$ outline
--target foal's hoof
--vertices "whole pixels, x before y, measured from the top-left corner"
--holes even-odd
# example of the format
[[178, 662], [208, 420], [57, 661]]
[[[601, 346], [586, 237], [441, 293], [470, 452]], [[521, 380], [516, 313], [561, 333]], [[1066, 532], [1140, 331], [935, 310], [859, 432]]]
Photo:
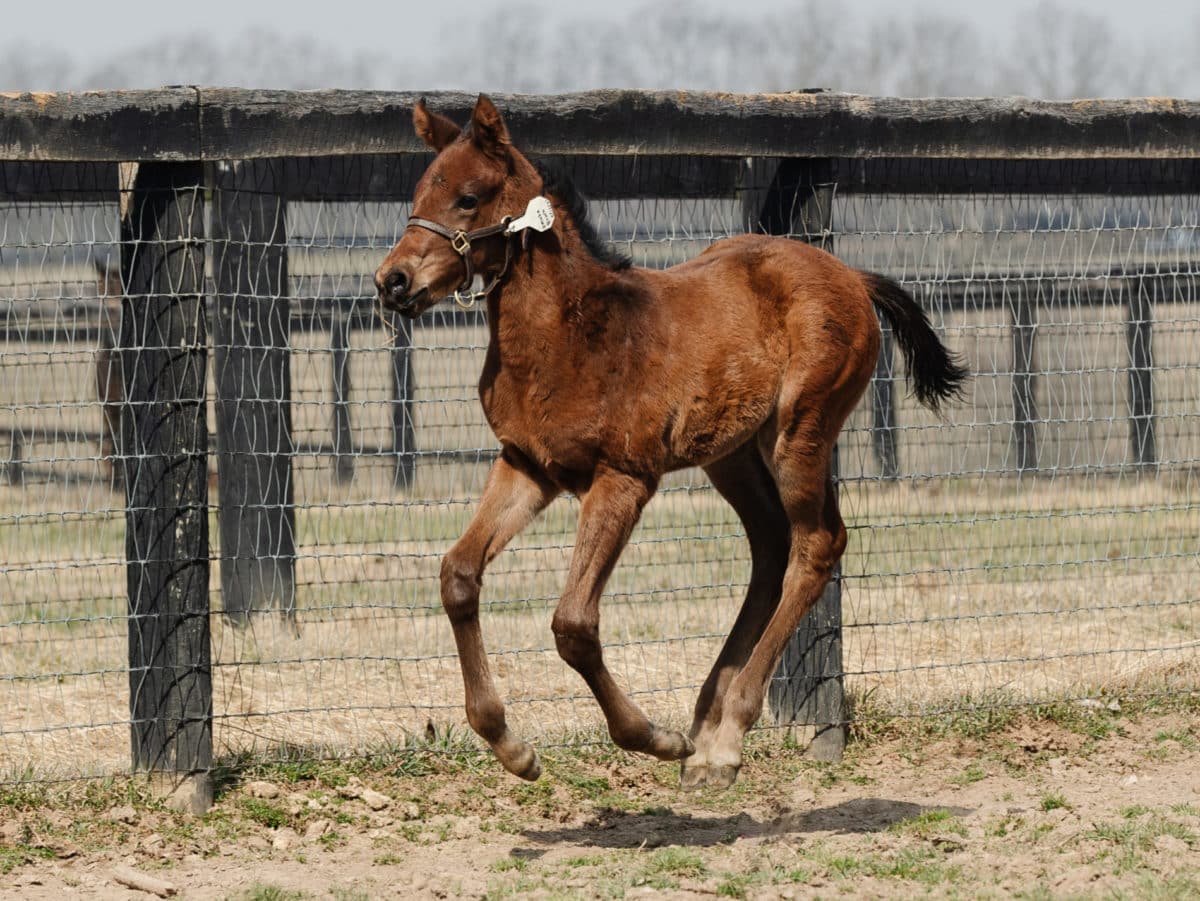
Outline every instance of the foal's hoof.
[[663, 730], [656, 730], [654, 737], [645, 752], [663, 761], [683, 760], [695, 753], [695, 745], [691, 739], [679, 732]]
[[531, 782], [539, 779], [542, 772], [540, 761], [535, 752], [531, 754], [531, 758], [526, 766], [522, 769], [518, 771], [514, 769], [514, 774], [520, 778]]
[[536, 781], [541, 776], [542, 768], [538, 756], [532, 747], [528, 747], [528, 755], [523, 755], [509, 768], [512, 773], [522, 779], [529, 781]]
[[741, 766], [708, 764], [689, 766], [685, 760], [681, 766], [680, 782], [682, 790], [689, 791], [698, 790], [703, 788], [718, 789], [730, 788], [736, 780]]
[[539, 758], [532, 746], [525, 742], [516, 742], [516, 748], [493, 748], [497, 756], [504, 767], [515, 776], [528, 781], [535, 781], [540, 777], [542, 770]]

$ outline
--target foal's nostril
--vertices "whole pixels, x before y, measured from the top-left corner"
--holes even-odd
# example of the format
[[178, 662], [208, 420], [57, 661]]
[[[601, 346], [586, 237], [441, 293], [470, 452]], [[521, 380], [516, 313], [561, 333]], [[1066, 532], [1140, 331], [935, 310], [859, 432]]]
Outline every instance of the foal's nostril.
[[400, 270], [394, 270], [383, 279], [382, 283], [377, 280], [376, 285], [381, 295], [385, 296], [394, 301], [401, 301], [407, 296], [409, 285], [408, 275]]
[[383, 285], [385, 291], [390, 295], [392, 300], [403, 300], [408, 294], [408, 276], [402, 271], [397, 269], [385, 278]]

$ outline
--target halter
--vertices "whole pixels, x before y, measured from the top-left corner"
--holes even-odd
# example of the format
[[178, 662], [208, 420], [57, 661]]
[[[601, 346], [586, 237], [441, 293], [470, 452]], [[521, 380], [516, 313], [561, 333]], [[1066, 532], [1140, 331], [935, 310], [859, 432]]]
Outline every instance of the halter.
[[[522, 249], [528, 248], [529, 229], [543, 233], [552, 226], [555, 218], [551, 203], [545, 196], [539, 195], [530, 200], [523, 215], [515, 219], [511, 216], [506, 216], [497, 224], [466, 232], [460, 229], [453, 230], [437, 222], [417, 217], [410, 217], [406, 229], [415, 226], [431, 231], [449, 241], [453, 250], [463, 258], [465, 269], [465, 280], [452, 294], [455, 303], [465, 309], [470, 309], [476, 301], [487, 296], [505, 276], [511, 265], [513, 238], [518, 232], [522, 233]], [[473, 292], [469, 290], [474, 280], [475, 273], [471, 253], [472, 241], [501, 234], [506, 238], [504, 266], [482, 290]]]
[[449, 241], [452, 249], [463, 258], [465, 269], [465, 280], [451, 295], [455, 303], [464, 309], [471, 309], [476, 301], [487, 296], [506, 274], [511, 264], [512, 252], [512, 240], [505, 240], [505, 265], [482, 291], [470, 291], [475, 275], [471, 252], [472, 241], [501, 234], [510, 239], [516, 233], [508, 231], [512, 216], [506, 216], [497, 224], [466, 232], [460, 229], [452, 230], [434, 221], [416, 217], [409, 217], [407, 228], [415, 226], [431, 231]]

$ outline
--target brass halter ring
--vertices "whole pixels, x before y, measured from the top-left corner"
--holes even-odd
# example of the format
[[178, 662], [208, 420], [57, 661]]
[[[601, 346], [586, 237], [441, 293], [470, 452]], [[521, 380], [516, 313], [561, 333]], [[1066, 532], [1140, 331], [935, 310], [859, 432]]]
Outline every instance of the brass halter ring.
[[[452, 248], [464, 261], [465, 279], [450, 296], [459, 307], [469, 310], [480, 299], [491, 293], [507, 273], [512, 259], [512, 234], [507, 231], [513, 217], [507, 215], [497, 224], [467, 232], [460, 229], [452, 230], [434, 221], [411, 216], [405, 229], [416, 226], [433, 232], [449, 241]], [[475, 275], [471, 252], [473, 241], [502, 233], [506, 237], [504, 266], [481, 291], [470, 291]]]

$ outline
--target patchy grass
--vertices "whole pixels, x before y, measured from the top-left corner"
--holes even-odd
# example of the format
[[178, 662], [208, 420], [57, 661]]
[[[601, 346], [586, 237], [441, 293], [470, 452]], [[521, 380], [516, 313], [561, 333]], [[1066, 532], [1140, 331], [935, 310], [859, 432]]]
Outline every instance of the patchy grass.
[[1197, 835], [1192, 828], [1176, 819], [1163, 815], [1161, 811], [1147, 810], [1135, 813], [1129, 809], [1122, 810], [1123, 819], [1095, 825], [1084, 837], [1100, 845], [1096, 860], [1113, 862], [1118, 874], [1137, 870], [1145, 866], [1144, 855], [1158, 847], [1158, 839], [1165, 837], [1173, 839], [1190, 853], [1196, 851], [1198, 846]]
[[1045, 812], [1061, 809], [1069, 809], [1070, 806], [1063, 795], [1055, 793], [1051, 793], [1043, 796], [1040, 802], [1040, 809]]
[[492, 864], [491, 869], [499, 873], [511, 871], [520, 871], [525, 869], [528, 864], [528, 859], [517, 856], [513, 857], [502, 858]]
[[1162, 878], [1152, 875], [1140, 876], [1131, 889], [1120, 888], [1113, 890], [1109, 897], [1115, 901], [1193, 901], [1200, 896], [1200, 875], [1181, 873]]
[[927, 840], [939, 835], [950, 833], [958, 835], [966, 835], [966, 829], [958, 818], [947, 809], [931, 809], [923, 812], [914, 817], [899, 821], [888, 828], [890, 832], [902, 835], [908, 835]]
[[948, 863], [941, 852], [926, 848], [904, 848], [893, 852], [871, 852], [851, 855], [841, 854], [830, 854], [820, 849], [808, 857], [815, 863], [817, 876], [839, 881], [867, 879], [897, 880], [914, 882], [929, 886], [958, 879], [961, 869], [960, 865]]
[[[383, 893], [382, 884], [359, 888], [374, 875], [403, 894], [406, 873], [426, 868], [428, 880], [454, 869], [450, 884], [490, 897], [622, 897], [639, 891], [749, 898], [794, 886], [832, 896], [1034, 896], [1039, 873], [1063, 871], [1067, 859], [1106, 872], [1106, 896], [1186, 898], [1196, 875], [1184, 867], [1200, 846], [1200, 807], [1186, 795], [1151, 798], [1135, 792], [1170, 782], [1163, 773], [1178, 771], [1182, 786], [1195, 770], [1195, 754], [1177, 736], [1191, 735], [1194, 714], [1135, 714], [1124, 701], [1121, 711], [1104, 711], [1104, 730], [1076, 721], [1087, 734], [1068, 729], [1051, 707], [1010, 717], [942, 721], [935, 736], [905, 720], [853, 741], [840, 764], [814, 763], [776, 731], [753, 733], [736, 790], [680, 793], [677, 766], [643, 759], [604, 745], [543, 749], [544, 776], [538, 783], [521, 783], [448, 733], [413, 737], [357, 760], [306, 759], [307, 749], [293, 748], [276, 759], [226, 758], [216, 805], [206, 816], [189, 817], [166, 810], [137, 778], [57, 785], [8, 785], [0, 801], [0, 867], [20, 879], [23, 870], [70, 870], [74, 861], [121, 860], [151, 872], [168, 867], [183, 889], [203, 868], [185, 865], [187, 857], [229, 859], [253, 875], [258, 860], [272, 860], [263, 883], [246, 890], [228, 884], [229, 897], [303, 897], [269, 885], [281, 867], [354, 861], [360, 869], [324, 885], [288, 879], [316, 897], [355, 898]], [[1111, 792], [1112, 768], [1102, 765], [1115, 747], [1119, 759], [1167, 769], [1118, 794]], [[1096, 759], [1048, 783], [1046, 759], [1068, 738], [1075, 755]], [[1139, 756], [1146, 742], [1175, 749], [1163, 761]], [[357, 794], [365, 785], [387, 801], [374, 810]], [[283, 827], [295, 831], [286, 850], [273, 843]], [[1023, 766], [1000, 765], [1014, 755], [1029, 759]], [[1103, 792], [1073, 781], [1087, 778]]]
[[229, 901], [300, 901], [312, 897], [306, 892], [287, 890], [274, 885], [260, 883], [256, 883], [243, 892], [229, 896]]
[[980, 764], [972, 763], [951, 780], [954, 784], [964, 787], [983, 780], [987, 778], [987, 772]]
[[704, 859], [695, 850], [671, 847], [657, 850], [643, 863], [633, 881], [633, 886], [648, 886], [655, 889], [663, 890], [680, 888], [680, 879], [701, 876], [707, 869]]
[[289, 819], [288, 813], [278, 806], [269, 802], [255, 798], [243, 798], [241, 802], [243, 810], [251, 820], [267, 828], [276, 829], [288, 823]]
[[7, 874], [22, 865], [40, 860], [53, 860], [55, 855], [52, 849], [25, 844], [9, 845], [0, 844], [0, 874]]

